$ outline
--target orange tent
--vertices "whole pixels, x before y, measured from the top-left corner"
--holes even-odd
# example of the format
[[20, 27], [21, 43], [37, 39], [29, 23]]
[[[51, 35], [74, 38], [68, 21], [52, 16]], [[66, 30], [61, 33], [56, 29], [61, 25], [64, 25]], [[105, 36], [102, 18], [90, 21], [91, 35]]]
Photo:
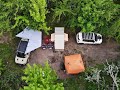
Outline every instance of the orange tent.
[[85, 69], [82, 59], [81, 55], [80, 54], [77, 54], [73, 55], [65, 56], [65, 68], [68, 74], [77, 74], [84, 71]]

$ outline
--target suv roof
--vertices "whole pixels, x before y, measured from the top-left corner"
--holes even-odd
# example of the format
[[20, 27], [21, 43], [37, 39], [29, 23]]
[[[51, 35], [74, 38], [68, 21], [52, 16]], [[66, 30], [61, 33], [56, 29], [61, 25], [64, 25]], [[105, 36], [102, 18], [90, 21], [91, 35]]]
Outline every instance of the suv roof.
[[95, 40], [95, 34], [93, 33], [82, 33], [82, 36], [83, 40]]
[[17, 51], [20, 52], [25, 53], [28, 43], [28, 41], [23, 41], [21, 40], [18, 47]]

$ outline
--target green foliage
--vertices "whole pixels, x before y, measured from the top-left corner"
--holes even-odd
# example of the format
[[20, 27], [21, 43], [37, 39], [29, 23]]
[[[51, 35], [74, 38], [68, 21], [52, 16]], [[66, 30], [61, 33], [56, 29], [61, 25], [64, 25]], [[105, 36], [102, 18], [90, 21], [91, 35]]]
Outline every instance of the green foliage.
[[[9, 30], [17, 28], [26, 28], [24, 27], [28, 26], [36, 30], [36, 29], [39, 30], [43, 30], [41, 29], [45, 30], [46, 34], [48, 30], [49, 30], [51, 29], [47, 27], [46, 23], [45, 19], [46, 21], [46, 16], [45, 16], [47, 13], [46, 6], [47, 8], [46, 1], [44, 0], [11, 0], [7, 1], [3, 0], [0, 0], [0, 24], [1, 22], [0, 29], [3, 30]], [[1, 30], [0, 32], [2, 32]]]
[[22, 77], [22, 80], [26, 80], [25, 81], [27, 84], [27, 86], [23, 86], [25, 87], [22, 89], [27, 90], [64, 90], [63, 84], [61, 83], [57, 83], [57, 78], [56, 74], [50, 67], [48, 63], [46, 63], [44, 67], [42, 67], [38, 65], [34, 64], [35, 65], [31, 66], [28, 64], [26, 69], [24, 71], [25, 76]]
[[[2, 33], [5, 32], [6, 30], [9, 31], [10, 30], [11, 24], [14, 17], [13, 13], [15, 13], [15, 8], [16, 8], [15, 5], [13, 2], [15, 2], [15, 0], [9, 0], [9, 2], [5, 0], [0, 0], [0, 33]], [[14, 1], [12, 2], [12, 1]]]
[[109, 31], [107, 31], [108, 37], [112, 38], [110, 37], [115, 38], [119, 43], [120, 41], [120, 18], [118, 18], [114, 21], [113, 22], [111, 26]]
[[[73, 28], [81, 28], [83, 32], [89, 32], [94, 31], [101, 32], [105, 33], [106, 30], [109, 30], [109, 26], [111, 22], [112, 21], [117, 17], [114, 15], [118, 15], [119, 9], [120, 5], [116, 5], [110, 0], [73, 0], [75, 1], [71, 0], [64, 0], [62, 1], [56, 1], [55, 6], [56, 7], [53, 7], [54, 14], [54, 18], [55, 18], [59, 20], [60, 17], [61, 20], [65, 19], [64, 22], [65, 26], [67, 26]], [[54, 0], [53, 2], [55, 2]]]
[[[67, 16], [67, 12], [68, 13], [72, 15], [75, 15], [75, 13], [74, 13], [70, 10], [70, 6], [68, 5], [66, 5], [68, 0], [64, 0], [59, 2], [57, 1], [56, 1], [59, 6], [60, 4], [60, 7], [57, 7], [57, 6], [53, 9], [51, 9], [55, 12], [53, 18], [54, 21], [57, 17], [58, 20], [59, 22], [62, 16], [63, 14], [63, 16]], [[54, 1], [53, 1], [54, 3], [56, 2]]]
[[[107, 64], [105, 64], [103, 69], [94, 68], [90, 68], [86, 73], [86, 78], [85, 79], [89, 82], [87, 83], [91, 83], [90, 86], [89, 84], [87, 89], [92, 90], [96, 90], [96, 89], [99, 90], [119, 90], [120, 79], [118, 75], [119, 71], [118, 66], [117, 67], [114, 63], [110, 64], [107, 62]], [[91, 86], [91, 84], [94, 85], [92, 86], [97, 88], [95, 89], [96, 88], [93, 89]]]
[[19, 90], [19, 89], [22, 84], [21, 75], [22, 77], [22, 71], [20, 69], [16, 70], [18, 69], [14, 69], [16, 68], [12, 66], [13, 67], [10, 67], [6, 66], [4, 71], [0, 77], [0, 90]]
[[64, 79], [63, 82], [65, 89], [66, 90], [88, 90], [86, 89], [87, 85], [86, 87], [86, 81], [84, 80], [85, 76], [84, 73], [80, 73], [80, 74], [70, 78]]
[[0, 90], [18, 90], [22, 84], [21, 76], [23, 72], [22, 72], [21, 68], [22, 69], [24, 68], [20, 67], [14, 63], [14, 49], [11, 47], [14, 47], [13, 45], [11, 46], [11, 44], [0, 44]]
[[[64, 12], [62, 12], [65, 17], [66, 15], [66, 18], [68, 18], [65, 24], [70, 26], [71, 27], [81, 27], [83, 32], [87, 32], [94, 31], [94, 30], [105, 26], [108, 25], [109, 22], [114, 19], [114, 18], [113, 14], [114, 15], [117, 13], [119, 8], [117, 7], [120, 7], [118, 4], [118, 6], [114, 4], [111, 0], [74, 0], [76, 1], [70, 0], [65, 0], [61, 2], [56, 5], [55, 9], [53, 9], [54, 13], [55, 13], [55, 17], [58, 16], [62, 16], [60, 15], [62, 14], [57, 12], [62, 11]], [[67, 9], [67, 11], [70, 11], [68, 12], [64, 11], [65, 10]], [[71, 14], [71, 12], [73, 13], [75, 14]]]
[[0, 55], [0, 59], [3, 60], [8, 60], [11, 56], [12, 48], [9, 47], [9, 44], [0, 44], [0, 52], [1, 50]]
[[0, 77], [4, 69], [4, 67], [2, 59], [0, 59]]
[[[13, 27], [13, 28], [18, 27], [22, 24], [26, 26], [28, 26], [34, 29], [40, 30], [44, 29], [42, 30], [45, 30], [46, 33], [50, 28], [49, 29], [46, 25], [45, 19], [46, 21], [46, 16], [45, 16], [47, 13], [46, 6], [47, 8], [46, 1], [44, 0], [23, 0], [19, 2], [22, 4], [18, 4], [19, 6], [18, 5], [18, 10], [16, 11], [18, 11], [15, 18], [16, 22], [14, 26]], [[23, 22], [25, 23], [22, 23]]]
[[120, 4], [120, 0], [113, 0], [114, 3], [119, 4]]
[[86, 83], [86, 90], [97, 90], [97, 85], [95, 83], [87, 82]]

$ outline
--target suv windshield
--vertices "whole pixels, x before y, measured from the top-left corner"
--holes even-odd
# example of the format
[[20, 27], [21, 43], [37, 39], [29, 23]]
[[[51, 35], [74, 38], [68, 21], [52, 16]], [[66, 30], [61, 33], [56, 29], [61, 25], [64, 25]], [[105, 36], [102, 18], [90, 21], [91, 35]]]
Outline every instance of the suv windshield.
[[17, 52], [17, 57], [25, 58], [25, 54], [20, 52]]

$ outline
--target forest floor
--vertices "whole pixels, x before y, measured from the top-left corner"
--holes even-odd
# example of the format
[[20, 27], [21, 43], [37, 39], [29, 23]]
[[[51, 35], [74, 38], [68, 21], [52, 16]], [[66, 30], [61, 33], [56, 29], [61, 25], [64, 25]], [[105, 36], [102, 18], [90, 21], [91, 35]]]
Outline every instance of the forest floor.
[[29, 62], [30, 64], [34, 64], [34, 63], [43, 65], [47, 60], [51, 66], [57, 73], [60, 78], [66, 78], [70, 76], [64, 73], [66, 72], [61, 71], [60, 68], [60, 63], [64, 61], [64, 56], [74, 54], [81, 54], [85, 65], [85, 67], [90, 67], [98, 65], [96, 64], [101, 64], [106, 62], [106, 60], [110, 62], [112, 62], [116, 60], [120, 59], [120, 45], [116, 42], [114, 41], [116, 40], [110, 40], [104, 39], [102, 44], [98, 45], [91, 45], [77, 44], [75, 38], [72, 37], [74, 36], [70, 37], [69, 36], [69, 41], [65, 43], [65, 50], [63, 51], [53, 52], [53, 50], [48, 50], [50, 49], [43, 50], [40, 48], [36, 49], [35, 51], [31, 52], [30, 60]]

